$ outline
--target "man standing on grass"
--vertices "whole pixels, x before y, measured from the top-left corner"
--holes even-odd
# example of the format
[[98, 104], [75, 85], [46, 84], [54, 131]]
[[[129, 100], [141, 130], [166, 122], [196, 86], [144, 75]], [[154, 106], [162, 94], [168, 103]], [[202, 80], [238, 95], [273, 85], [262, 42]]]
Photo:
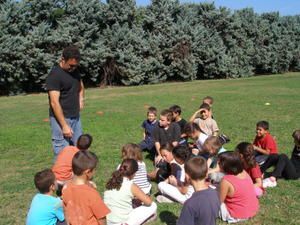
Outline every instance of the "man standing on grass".
[[76, 46], [69, 46], [64, 49], [59, 64], [54, 66], [51, 71], [46, 80], [46, 88], [48, 92], [49, 103], [50, 107], [49, 108], [50, 122], [52, 133], [52, 142], [55, 158], [63, 148], [69, 145], [76, 145], [77, 139], [82, 133], [80, 117], [80, 111], [83, 107], [84, 101], [84, 86], [77, 68], [80, 60], [80, 52]]

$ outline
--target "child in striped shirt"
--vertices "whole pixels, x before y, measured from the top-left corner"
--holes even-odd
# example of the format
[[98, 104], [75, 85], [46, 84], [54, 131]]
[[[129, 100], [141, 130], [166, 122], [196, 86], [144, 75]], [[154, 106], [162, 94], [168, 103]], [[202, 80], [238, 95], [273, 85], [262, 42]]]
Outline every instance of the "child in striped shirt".
[[[123, 146], [121, 150], [121, 154], [122, 160], [129, 159], [133, 159], [137, 161], [138, 165], [138, 170], [135, 174], [133, 179], [133, 183], [137, 185], [145, 194], [150, 194], [150, 191], [152, 186], [148, 179], [147, 174], [146, 164], [143, 162], [143, 158], [141, 149], [140, 148], [137, 144], [129, 143]], [[118, 169], [120, 166], [119, 164]]]

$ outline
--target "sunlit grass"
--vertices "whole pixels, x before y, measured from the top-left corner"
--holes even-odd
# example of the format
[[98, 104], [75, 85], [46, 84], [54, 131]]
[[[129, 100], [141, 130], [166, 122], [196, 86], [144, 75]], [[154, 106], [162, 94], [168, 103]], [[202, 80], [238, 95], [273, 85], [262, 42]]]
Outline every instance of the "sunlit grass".
[[[221, 130], [232, 139], [226, 148], [231, 149], [240, 141], [253, 141], [256, 122], [260, 120], [269, 120], [271, 133], [276, 137], [280, 151], [290, 155], [293, 145], [291, 134], [294, 129], [299, 129], [300, 121], [299, 101], [300, 97], [300, 73], [254, 77], [245, 79], [201, 81], [130, 87], [99, 89], [90, 89], [86, 91], [86, 105], [81, 115], [84, 131], [90, 134], [95, 138], [91, 149], [100, 157], [100, 164], [95, 179], [99, 190], [102, 194], [109, 175], [120, 161], [120, 147], [127, 142], [140, 142], [142, 135], [141, 124], [145, 117], [147, 106], [154, 105], [160, 110], [175, 104], [181, 105], [183, 112], [183, 117], [188, 119], [199, 106], [203, 97], [209, 95], [214, 97], [213, 114]], [[0, 98], [0, 154], [0, 224], [24, 224], [28, 208], [35, 191], [33, 183], [33, 176], [37, 171], [51, 166], [53, 158], [50, 140], [50, 128], [48, 122], [43, 121], [48, 117], [48, 99], [46, 94], [20, 96]], [[299, 224], [300, 192], [300, 180], [296, 181], [280, 181], [277, 188], [267, 190], [267, 194], [260, 200], [261, 208], [257, 216], [244, 224]], [[181, 209], [180, 204], [158, 204], [159, 213], [157, 221], [150, 224], [173, 224]], [[146, 158], [148, 170], [152, 168], [151, 162]], [[268, 101], [269, 105], [265, 105]]]

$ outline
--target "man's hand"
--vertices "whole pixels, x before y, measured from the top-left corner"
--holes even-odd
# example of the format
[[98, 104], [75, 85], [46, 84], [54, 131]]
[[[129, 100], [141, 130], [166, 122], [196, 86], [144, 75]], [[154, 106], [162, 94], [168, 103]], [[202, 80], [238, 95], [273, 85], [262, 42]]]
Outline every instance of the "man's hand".
[[64, 137], [71, 138], [73, 135], [73, 130], [67, 125], [65, 125], [62, 129], [62, 130]]

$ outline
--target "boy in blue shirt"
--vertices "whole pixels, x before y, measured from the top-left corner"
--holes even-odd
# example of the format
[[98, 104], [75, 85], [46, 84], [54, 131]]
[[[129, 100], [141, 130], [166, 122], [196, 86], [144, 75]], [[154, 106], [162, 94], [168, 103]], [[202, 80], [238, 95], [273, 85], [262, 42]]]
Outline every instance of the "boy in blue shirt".
[[139, 144], [141, 149], [144, 150], [149, 151], [152, 157], [154, 158], [155, 152], [154, 144], [153, 133], [154, 128], [158, 122], [156, 118], [157, 116], [157, 110], [156, 108], [151, 106], [151, 107], [148, 108], [147, 115], [147, 120], [144, 120], [141, 126], [144, 129], [143, 138], [142, 142]]
[[195, 191], [191, 197], [187, 200], [185, 202], [178, 220], [176, 225], [215, 225], [219, 212], [220, 206], [220, 202], [218, 194], [216, 190], [210, 188], [206, 182], [205, 179], [207, 176], [208, 169], [206, 161], [203, 157], [195, 157], [190, 159], [186, 162], [184, 166], [186, 179], [193, 187]]
[[33, 199], [28, 213], [27, 218], [26, 225], [66, 225], [64, 219], [64, 215], [63, 211], [62, 202], [59, 198], [52, 196], [56, 189], [56, 185], [55, 176], [51, 169], [46, 169], [35, 174], [34, 181], [36, 187], [40, 193], [36, 194]]

